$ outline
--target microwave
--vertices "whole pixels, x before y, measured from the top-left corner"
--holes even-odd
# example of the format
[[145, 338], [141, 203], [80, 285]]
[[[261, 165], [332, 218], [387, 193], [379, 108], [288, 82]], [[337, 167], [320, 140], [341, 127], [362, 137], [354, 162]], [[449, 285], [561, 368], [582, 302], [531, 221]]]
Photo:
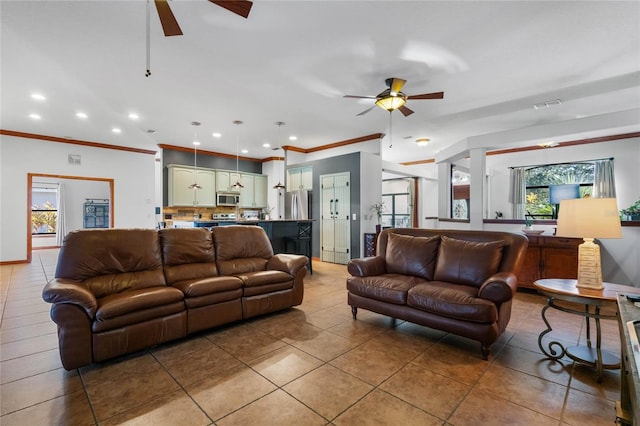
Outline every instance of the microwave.
[[216, 196], [216, 205], [219, 206], [236, 206], [239, 202], [239, 195], [237, 194], [225, 193], [217, 193]]

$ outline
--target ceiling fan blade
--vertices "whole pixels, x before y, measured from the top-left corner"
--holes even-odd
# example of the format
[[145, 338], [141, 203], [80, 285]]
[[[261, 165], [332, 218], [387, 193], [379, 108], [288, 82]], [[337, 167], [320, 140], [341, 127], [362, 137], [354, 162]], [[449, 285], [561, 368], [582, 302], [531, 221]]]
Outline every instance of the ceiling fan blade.
[[374, 105], [369, 108], [356, 115], [357, 116], [361, 116], [367, 113], [373, 109], [374, 109], [376, 105]]
[[377, 97], [375, 96], [367, 96], [349, 95], [345, 95], [342, 97], [346, 98], [350, 98], [365, 99], [377, 99]]
[[220, 1], [214, 0], [209, 0], [210, 2], [215, 4], [242, 17], [247, 18], [249, 14], [252, 7], [252, 1], [242, 0], [224, 0]]
[[408, 96], [407, 99], [443, 99], [444, 97], [444, 92], [436, 92], [432, 93], [415, 95]]
[[391, 79], [391, 83], [389, 86], [391, 92], [396, 94], [399, 93], [406, 82], [406, 80], [401, 79], [397, 78], [393, 78]]
[[403, 105], [398, 108], [400, 111], [405, 117], [414, 113], [414, 111]]
[[183, 35], [183, 34], [172, 11], [171, 10], [167, 0], [155, 0], [156, 9], [157, 9], [160, 21], [162, 25], [165, 36], [170, 36]]

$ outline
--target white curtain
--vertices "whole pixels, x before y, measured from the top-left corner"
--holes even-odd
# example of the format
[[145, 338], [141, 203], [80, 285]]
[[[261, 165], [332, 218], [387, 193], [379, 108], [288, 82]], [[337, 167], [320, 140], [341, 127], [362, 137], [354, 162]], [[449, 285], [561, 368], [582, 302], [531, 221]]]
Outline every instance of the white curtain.
[[514, 168], [510, 169], [510, 178], [509, 201], [512, 205], [512, 219], [524, 219], [524, 218], [526, 187], [525, 176], [525, 169], [521, 167], [519, 168]]
[[614, 163], [613, 159], [607, 159], [605, 160], [601, 160], [595, 161], [593, 197], [596, 198], [615, 198], [616, 196], [614, 168]]
[[64, 184], [60, 183], [57, 193], [57, 203], [58, 215], [57, 220], [56, 241], [56, 245], [61, 246], [63, 242], [66, 232], [65, 209]]

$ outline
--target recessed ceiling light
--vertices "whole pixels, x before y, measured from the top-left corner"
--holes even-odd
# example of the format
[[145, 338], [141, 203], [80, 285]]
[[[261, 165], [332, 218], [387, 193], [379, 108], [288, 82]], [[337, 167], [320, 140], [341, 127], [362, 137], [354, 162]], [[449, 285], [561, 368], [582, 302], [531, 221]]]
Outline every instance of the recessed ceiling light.
[[32, 119], [36, 120], [40, 120], [41, 118], [42, 117], [38, 114], [33, 113], [28, 115]]
[[193, 144], [195, 146], [199, 146], [200, 144], [200, 142], [198, 141], [193, 141], [192, 145]]
[[425, 146], [429, 143], [430, 139], [428, 138], [418, 138], [420, 139], [416, 139], [416, 141], [415, 141], [418, 146]]
[[157, 132], [157, 130], [153, 129], [148, 129], [147, 128], [146, 133], [151, 134], [153, 134]]
[[271, 145], [268, 143], [264, 143], [262, 146], [265, 148], [269, 148]]
[[34, 93], [30, 96], [35, 100], [42, 101], [46, 100], [46, 97], [43, 95], [39, 93]]
[[295, 141], [297, 140], [297, 136], [292, 135], [292, 136], [289, 137], [290, 142], [291, 141]]
[[248, 150], [247, 149], [243, 149], [240, 151], [244, 154], [248, 153]]
[[76, 115], [76, 117], [83, 119], [89, 118], [88, 117], [88, 115], [86, 113], [82, 112], [77, 112]]
[[133, 120], [135, 120], [139, 119], [139, 118], [138, 114], [131, 112], [133, 113], [129, 113], [128, 117]]
[[110, 130], [114, 133], [120, 134], [121, 133], [121, 129], [119, 128], [115, 128], [115, 127]]
[[221, 136], [221, 134], [217, 132], [215, 132], [211, 135], [215, 138], [220, 138]]

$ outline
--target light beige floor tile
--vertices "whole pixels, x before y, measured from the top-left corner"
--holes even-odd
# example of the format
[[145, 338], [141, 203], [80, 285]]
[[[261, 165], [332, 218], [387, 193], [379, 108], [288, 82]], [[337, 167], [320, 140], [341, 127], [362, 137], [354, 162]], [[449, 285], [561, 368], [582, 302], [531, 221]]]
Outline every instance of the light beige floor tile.
[[390, 357], [389, 352], [379, 344], [368, 342], [331, 361], [331, 365], [351, 374], [368, 383], [377, 386], [405, 365], [407, 361]]
[[0, 414], [5, 415], [60, 396], [77, 392], [82, 390], [82, 385], [79, 377], [76, 372], [68, 372], [62, 369], [58, 369], [8, 383], [0, 386]]
[[252, 370], [244, 366], [239, 366], [205, 379], [201, 382], [190, 385], [185, 388], [187, 392], [193, 399], [207, 414], [212, 420], [217, 420], [274, 391], [277, 387]]
[[303, 425], [308, 426], [321, 425], [325, 425], [326, 421], [320, 416], [289, 395], [281, 390], [277, 390], [262, 398], [223, 418], [215, 423], [219, 426], [230, 426], [234, 425], [243, 426], [249, 425], [256, 426], [267, 426], [280, 425], [285, 426], [289, 425], [294, 426]]
[[207, 377], [214, 375], [223, 371], [240, 365], [241, 361], [220, 348], [204, 337], [188, 339], [175, 344], [153, 350], [152, 353], [167, 370], [175, 380], [183, 386], [200, 381]]
[[457, 426], [484, 426], [489, 425], [496, 426], [500, 425], [511, 426], [545, 426], [558, 425], [559, 421], [532, 410], [524, 406], [518, 405], [506, 400], [501, 399], [490, 393], [474, 389], [462, 402], [453, 414], [448, 420], [449, 424]]
[[401, 400], [379, 390], [375, 390], [370, 393], [357, 404], [346, 411], [333, 421], [336, 426], [349, 425], [361, 425], [365, 426], [390, 425], [400, 425], [407, 426], [418, 425], [422, 426], [439, 425], [444, 424], [441, 420]]
[[441, 419], [447, 419], [470, 390], [470, 385], [461, 383], [441, 375], [416, 364], [409, 364], [381, 385], [381, 389]]
[[28, 338], [0, 345], [0, 360], [3, 361], [12, 359], [31, 354], [50, 350], [58, 347], [58, 337], [56, 332], [41, 336]]
[[102, 421], [163, 396], [179, 389], [179, 386], [163, 367], [150, 356], [146, 355], [128, 359], [115, 363], [108, 363], [102, 366], [83, 369], [82, 374], [85, 384], [87, 393], [98, 421]]
[[413, 362], [437, 373], [455, 380], [462, 383], [470, 384], [474, 384], [486, 370], [489, 366], [491, 362], [482, 360], [479, 353], [472, 352], [442, 343], [437, 343], [428, 348], [425, 352], [413, 360]]
[[562, 419], [564, 423], [577, 426], [591, 426], [613, 424], [615, 423], [615, 401], [599, 398], [590, 394], [574, 389], [570, 389]]
[[326, 364], [286, 385], [283, 389], [330, 421], [373, 389], [372, 386], [334, 367]]
[[305, 339], [298, 339], [284, 338], [283, 340], [291, 345], [324, 361], [328, 361], [337, 357], [347, 352], [358, 345], [358, 343], [332, 333], [328, 331], [321, 331], [315, 335]]
[[564, 360], [554, 361], [539, 353], [529, 351], [511, 346], [507, 346], [496, 358], [495, 363], [510, 368], [566, 386], [569, 381], [572, 363]]
[[84, 390], [64, 395], [33, 405], [0, 418], [0, 423], [4, 426], [49, 425], [94, 425], [95, 421], [87, 400]]
[[57, 333], [57, 325], [52, 320], [48, 321], [11, 329], [2, 329], [0, 332], [0, 344], [4, 344], [26, 339], [29, 338], [43, 336], [48, 334]]
[[126, 411], [120, 414], [100, 422], [100, 426], [113, 426], [117, 425], [136, 426], [151, 426], [170, 425], [193, 426], [203, 426], [213, 424], [206, 414], [181, 390], [159, 397], [159, 398]]
[[504, 367], [497, 365], [492, 365], [480, 379], [476, 388], [477, 390], [494, 394], [499, 397], [556, 419], [560, 419], [566, 393], [568, 388], [559, 384]]
[[49, 311], [45, 312], [41, 312], [33, 314], [25, 315], [9, 318], [3, 318], [0, 327], [2, 330], [12, 329], [39, 323], [48, 323], [52, 321], [50, 315]]
[[53, 370], [62, 368], [58, 348], [32, 354], [0, 362], [0, 378], [3, 384]]
[[253, 326], [245, 324], [241, 324], [219, 331], [215, 331], [207, 335], [208, 339], [229, 353], [243, 361], [247, 361], [286, 346], [285, 342], [261, 331]]
[[282, 386], [318, 367], [324, 363], [319, 359], [314, 357], [294, 347], [287, 346], [254, 359], [248, 362], [251, 368], [278, 386]]

